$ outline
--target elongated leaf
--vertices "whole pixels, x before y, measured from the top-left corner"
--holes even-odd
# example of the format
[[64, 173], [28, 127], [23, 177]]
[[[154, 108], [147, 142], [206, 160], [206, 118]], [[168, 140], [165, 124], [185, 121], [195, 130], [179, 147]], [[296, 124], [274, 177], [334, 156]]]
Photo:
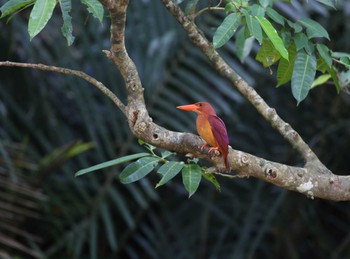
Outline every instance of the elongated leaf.
[[35, 1], [33, 0], [9, 0], [11, 1], [7, 1], [4, 5], [0, 7], [1, 14], [0, 18], [3, 18], [10, 14], [11, 14], [29, 5], [30, 5]]
[[332, 57], [336, 58], [340, 58], [338, 59], [345, 57], [349, 57], [349, 53], [343, 52], [332, 52]]
[[195, 193], [199, 186], [201, 179], [202, 174], [201, 173], [201, 169], [199, 165], [195, 164], [192, 164], [188, 165], [184, 165], [186, 166], [182, 169], [182, 173], [183, 183], [185, 188], [188, 192], [189, 194], [189, 198]]
[[30, 14], [28, 26], [28, 31], [30, 36], [30, 40], [32, 40], [46, 25], [49, 20], [52, 16], [53, 11], [56, 5], [56, 0], [37, 0], [35, 3], [33, 8]]
[[304, 33], [300, 32], [301, 33], [296, 33], [294, 37], [294, 41], [296, 48], [297, 52], [298, 51], [306, 47], [308, 43], [309, 39], [307, 37]]
[[253, 46], [254, 39], [256, 39], [253, 36], [246, 38], [245, 28], [241, 28], [243, 29], [240, 29], [236, 36], [236, 50], [237, 48], [236, 54], [239, 58], [242, 63], [243, 63], [245, 59], [250, 53]]
[[176, 176], [182, 169], [184, 167], [184, 163], [183, 162], [179, 162], [171, 161], [166, 163], [159, 168], [158, 173], [162, 175], [162, 178], [156, 186], [156, 188], [166, 183]]
[[350, 70], [346, 70], [348, 71], [341, 71], [338, 76], [339, 78], [339, 83], [342, 89], [346, 91], [350, 90]]
[[102, 23], [103, 18], [104, 14], [104, 10], [102, 4], [97, 0], [81, 0], [81, 2], [87, 6], [87, 10], [96, 18]]
[[332, 65], [332, 56], [331, 56], [329, 48], [323, 44], [316, 44], [316, 47], [320, 55], [324, 60], [329, 67], [333, 66]]
[[294, 67], [294, 63], [296, 58], [296, 48], [294, 44], [292, 44], [288, 47], [289, 57], [290, 61], [284, 60], [286, 59], [281, 59], [278, 65], [277, 72], [277, 87], [282, 85], [290, 81], [292, 77]]
[[285, 18], [272, 8], [270, 7], [268, 7], [266, 11], [266, 13], [272, 20], [281, 25], [284, 26], [285, 22]]
[[138, 154], [134, 154], [122, 157], [112, 160], [95, 165], [91, 167], [80, 170], [75, 174], [76, 177], [84, 174], [98, 170], [109, 167], [119, 164], [127, 162], [133, 160], [143, 157], [150, 156], [150, 154], [148, 153], [136, 153]]
[[221, 187], [214, 174], [202, 173], [202, 175], [205, 179], [213, 184], [217, 191], [221, 191]]
[[237, 29], [241, 22], [241, 15], [238, 13], [232, 13], [227, 16], [224, 20], [222, 24], [218, 27], [215, 33], [213, 38], [213, 42], [214, 48], [219, 48], [225, 44], [233, 35]]
[[296, 22], [295, 23], [289, 20], [287, 20], [288, 25], [292, 28], [293, 28], [295, 33], [298, 33], [302, 31], [303, 29], [303, 27], [299, 24]]
[[323, 84], [327, 82], [331, 77], [331, 75], [329, 74], [324, 74], [315, 79], [311, 86], [311, 89], [315, 87]]
[[150, 173], [155, 167], [159, 161], [161, 159], [154, 157], [144, 157], [137, 160], [137, 161], [130, 164], [122, 171], [119, 177], [122, 184], [128, 184], [137, 181], [141, 179]]
[[72, 8], [71, 4], [71, 0], [59, 0], [61, 10], [62, 14], [63, 21], [64, 23], [62, 27], [61, 26], [61, 31], [64, 36], [67, 40], [67, 44], [70, 45], [74, 42], [74, 36], [72, 35], [73, 29], [72, 23], [72, 19], [69, 13], [71, 12], [71, 8]]
[[345, 69], [348, 69], [349, 71], [350, 67], [350, 58], [349, 56], [347, 57], [341, 57], [339, 61], [339, 64], [341, 64], [347, 68]]
[[292, 89], [292, 93], [298, 104], [305, 99], [310, 89], [315, 77], [316, 69], [316, 59], [314, 55], [310, 55], [303, 51], [299, 51], [297, 55], [294, 65], [294, 69], [291, 82]]
[[324, 37], [328, 39], [329, 41], [329, 36], [327, 31], [326, 31], [322, 25], [315, 21], [311, 19], [307, 18], [302, 18], [298, 20], [299, 23], [306, 27], [306, 32], [307, 34], [309, 39], [317, 37]]
[[269, 67], [280, 59], [281, 57], [280, 53], [277, 50], [269, 39], [265, 39], [264, 38], [263, 43], [257, 54], [256, 59], [258, 61], [262, 63], [264, 67]]
[[338, 73], [334, 67], [335, 66], [330, 66], [332, 67], [327, 67], [327, 69], [326, 69], [331, 76], [335, 85], [337, 92], [338, 93], [340, 92], [341, 88], [340, 81], [339, 83]]
[[261, 5], [257, 4], [252, 4], [254, 5], [249, 6], [249, 8], [248, 8], [252, 15], [255, 16], [265, 16], [265, 10]]
[[271, 41], [274, 46], [276, 49], [284, 59], [288, 60], [289, 58], [287, 49], [286, 49], [282, 40], [278, 34], [276, 30], [272, 25], [265, 17], [255, 16], [253, 16], [257, 19], [261, 26], [263, 30]]
[[270, 1], [268, 0], [259, 0], [259, 2], [262, 7], [266, 9], [270, 3]]
[[247, 25], [251, 35], [255, 37], [255, 38], [259, 43], [261, 45], [263, 40], [263, 36], [261, 27], [258, 21], [251, 15], [247, 13], [245, 15]]
[[336, 9], [334, 2], [334, 0], [315, 0], [323, 4], [333, 8]]

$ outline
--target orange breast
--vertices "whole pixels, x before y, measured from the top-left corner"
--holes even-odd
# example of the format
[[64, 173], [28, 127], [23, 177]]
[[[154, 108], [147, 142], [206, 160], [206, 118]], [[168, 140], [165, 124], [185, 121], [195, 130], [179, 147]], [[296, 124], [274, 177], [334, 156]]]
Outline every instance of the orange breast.
[[199, 114], [196, 121], [196, 125], [198, 133], [204, 140], [207, 144], [213, 147], [217, 147], [218, 145], [216, 139], [215, 139], [211, 129], [211, 127], [207, 118], [204, 116], [200, 114], [200, 116]]

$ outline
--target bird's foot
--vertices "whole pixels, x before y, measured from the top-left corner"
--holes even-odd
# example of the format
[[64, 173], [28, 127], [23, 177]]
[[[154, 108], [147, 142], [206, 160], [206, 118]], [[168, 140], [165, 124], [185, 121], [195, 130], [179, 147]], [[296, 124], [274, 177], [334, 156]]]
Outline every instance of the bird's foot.
[[209, 145], [206, 143], [201, 146], [201, 150], [202, 150], [207, 146]]
[[[208, 151], [208, 154], [211, 156], [219, 156], [221, 154], [219, 150], [218, 151], [219, 147], [210, 147]], [[210, 145], [206, 143], [201, 146], [201, 150], [202, 150], [207, 146], [208, 146]]]
[[209, 148], [208, 154], [212, 156], [219, 156], [221, 154], [219, 150], [218, 149], [220, 148], [216, 147], [213, 147]]

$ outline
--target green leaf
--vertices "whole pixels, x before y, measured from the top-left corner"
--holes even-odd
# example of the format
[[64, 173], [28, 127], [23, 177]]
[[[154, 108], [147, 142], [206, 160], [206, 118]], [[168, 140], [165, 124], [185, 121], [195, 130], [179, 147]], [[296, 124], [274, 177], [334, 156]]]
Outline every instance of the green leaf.
[[311, 86], [311, 89], [315, 87], [323, 84], [327, 82], [331, 77], [331, 75], [329, 74], [324, 74], [315, 79]]
[[315, 48], [315, 46], [308, 38], [305, 33], [300, 32], [295, 34], [294, 40], [297, 50], [298, 51], [302, 49], [305, 49], [306, 52], [310, 54], [311, 54], [314, 52]]
[[266, 11], [266, 13], [272, 20], [281, 25], [284, 26], [285, 22], [285, 18], [272, 8], [270, 7], [268, 7]]
[[[324, 67], [323, 65], [323, 69], [325, 67], [327, 68], [325, 69], [331, 76], [333, 80], [335, 86], [338, 93], [340, 92], [341, 88], [339, 81], [338, 74], [336, 70], [332, 64], [333, 62], [332, 57], [336, 57], [338, 53], [334, 52], [331, 55], [331, 51], [328, 48], [328, 47], [322, 44], [317, 44], [316, 47], [320, 55], [322, 60], [326, 63]], [[347, 55], [349, 54], [344, 54]]]
[[331, 76], [335, 85], [337, 92], [338, 93], [340, 92], [341, 88], [341, 86], [339, 82], [338, 74], [334, 67], [335, 66], [330, 66], [332, 67], [327, 67], [327, 71]]
[[147, 175], [153, 170], [160, 160], [160, 158], [152, 157], [144, 157], [137, 160], [137, 161], [130, 164], [122, 171], [119, 177], [122, 184], [128, 184], [137, 181], [141, 179]]
[[236, 38], [236, 45], [235, 43], [236, 49], [237, 49], [236, 54], [239, 58], [241, 62], [244, 62], [245, 58], [249, 55], [253, 46], [253, 43], [255, 38], [254, 37], [250, 37], [246, 38], [244, 28], [243, 28], [237, 33]]
[[0, 7], [1, 14], [0, 18], [3, 18], [21, 9], [34, 3], [34, 0], [9, 0], [11, 1], [7, 1], [4, 5]]
[[286, 49], [282, 40], [275, 29], [272, 25], [265, 17], [255, 16], [256, 20], [257, 19], [261, 26], [263, 30], [271, 41], [274, 46], [276, 49], [284, 59], [288, 60], [289, 58], [287, 49]]
[[339, 73], [338, 78], [339, 76], [339, 84], [341, 88], [345, 90], [345, 89], [349, 89], [347, 91], [349, 90], [350, 82], [350, 70], [346, 70], [348, 71], [343, 71]]
[[161, 152], [161, 157], [164, 159], [172, 155], [175, 155], [176, 153], [168, 151], [169, 150], [166, 150]]
[[214, 48], [219, 48], [225, 44], [233, 35], [237, 29], [241, 22], [241, 15], [238, 13], [232, 13], [227, 16], [224, 20], [222, 24], [218, 27], [215, 33], [213, 38], [213, 42]]
[[191, 164], [189, 165], [185, 165], [183, 169], [182, 170], [182, 175], [183, 183], [185, 188], [188, 192], [189, 194], [189, 198], [195, 193], [199, 186], [201, 179], [202, 174], [201, 173], [201, 168], [199, 165], [195, 164]]
[[294, 42], [296, 47], [297, 52], [298, 51], [306, 47], [308, 43], [309, 39], [307, 37], [304, 33], [300, 32], [301, 33], [296, 33], [294, 38]]
[[74, 41], [74, 36], [72, 35], [73, 29], [72, 23], [72, 19], [69, 13], [71, 12], [71, 8], [72, 8], [71, 4], [71, 0], [59, 0], [59, 2], [62, 14], [63, 21], [64, 23], [62, 27], [61, 26], [61, 31], [65, 38], [66, 38], [68, 46], [70, 46]]
[[127, 162], [133, 160], [143, 157], [150, 156], [150, 154], [148, 153], [136, 153], [138, 154], [134, 154], [126, 156], [125, 156], [112, 160], [95, 165], [91, 167], [80, 170], [75, 174], [76, 177], [87, 173], [105, 168], [113, 166], [119, 164]]
[[157, 183], [156, 188], [160, 186], [165, 184], [173, 178], [181, 171], [184, 166], [184, 163], [182, 162], [169, 161], [161, 166], [158, 170], [158, 173], [162, 175], [162, 179]]
[[259, 43], [261, 45], [263, 40], [263, 36], [261, 27], [258, 21], [251, 15], [247, 13], [245, 15], [247, 25], [251, 35], [255, 37], [255, 38]]
[[203, 172], [202, 175], [204, 178], [205, 179], [213, 184], [217, 191], [221, 191], [221, 187], [214, 174], [208, 173]]
[[340, 58], [345, 57], [349, 57], [349, 53], [343, 52], [333, 52], [332, 55], [332, 57], [340, 59]]
[[256, 59], [258, 61], [262, 63], [264, 67], [269, 67], [280, 59], [281, 55], [280, 54], [276, 49], [270, 40], [264, 38], [263, 43], [257, 54]]
[[266, 9], [270, 3], [270, 0], [259, 0], [260, 5], [264, 8]]
[[320, 56], [317, 60], [317, 65], [316, 69], [322, 73], [325, 73], [329, 67], [326, 63], [326, 61], [321, 57]]
[[341, 57], [339, 61], [339, 64], [341, 64], [347, 68], [345, 69], [348, 69], [349, 71], [350, 67], [350, 58], [349, 56], [347, 57]]
[[325, 5], [333, 8], [336, 9], [335, 5], [333, 0], [315, 0]]
[[252, 5], [248, 8], [253, 16], [265, 16], [265, 10], [262, 6], [257, 4], [254, 4]]
[[327, 31], [324, 29], [322, 25], [315, 21], [311, 19], [307, 18], [302, 18], [298, 20], [298, 24], [299, 23], [306, 27], [306, 32], [308, 36], [309, 39], [317, 37], [324, 37], [328, 39], [329, 41], [329, 36]]
[[277, 72], [277, 87], [282, 85], [290, 81], [292, 77], [294, 67], [294, 63], [296, 58], [296, 48], [294, 44], [291, 44], [288, 49], [289, 54], [289, 58], [290, 60], [288, 61], [284, 59], [281, 59], [278, 65]]
[[226, 13], [235, 12], [237, 11], [237, 7], [233, 4], [231, 3], [227, 3], [225, 6], [225, 11]]
[[81, 0], [81, 2], [87, 6], [87, 10], [96, 18], [102, 23], [103, 18], [104, 14], [104, 12], [103, 5], [97, 0]]
[[79, 142], [74, 143], [74, 145], [68, 149], [65, 155], [66, 160], [67, 159], [73, 157], [89, 150], [93, 148], [94, 146], [94, 144], [92, 142], [88, 143], [82, 143], [81, 141], [77, 141]]
[[314, 55], [310, 55], [303, 51], [299, 51], [297, 55], [294, 65], [294, 69], [291, 81], [292, 93], [298, 104], [305, 99], [310, 89], [315, 77], [316, 69], [316, 59]]
[[292, 28], [293, 28], [295, 33], [297, 33], [301, 32], [303, 28], [300, 24], [292, 22], [293, 21], [287, 20], [288, 25]]
[[316, 44], [316, 48], [318, 51], [318, 52], [320, 55], [324, 60], [329, 67], [333, 66], [332, 65], [332, 56], [331, 56], [329, 48], [323, 44]]
[[53, 11], [56, 5], [56, 0], [37, 0], [35, 3], [33, 8], [30, 14], [28, 26], [28, 31], [30, 36], [30, 40], [32, 40], [46, 25], [52, 16]]
[[345, 69], [350, 69], [350, 55], [349, 53], [341, 52], [333, 52], [332, 55], [333, 59], [334, 58], [340, 59], [338, 61], [339, 64], [341, 64], [347, 68]]

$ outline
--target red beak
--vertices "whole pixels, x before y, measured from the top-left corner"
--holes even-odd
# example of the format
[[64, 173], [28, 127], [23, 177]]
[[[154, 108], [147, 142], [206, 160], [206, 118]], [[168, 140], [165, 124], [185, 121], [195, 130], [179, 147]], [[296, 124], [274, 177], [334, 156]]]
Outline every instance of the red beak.
[[184, 105], [175, 107], [181, 110], [190, 111], [195, 111], [199, 108], [194, 104], [190, 104], [188, 105]]

